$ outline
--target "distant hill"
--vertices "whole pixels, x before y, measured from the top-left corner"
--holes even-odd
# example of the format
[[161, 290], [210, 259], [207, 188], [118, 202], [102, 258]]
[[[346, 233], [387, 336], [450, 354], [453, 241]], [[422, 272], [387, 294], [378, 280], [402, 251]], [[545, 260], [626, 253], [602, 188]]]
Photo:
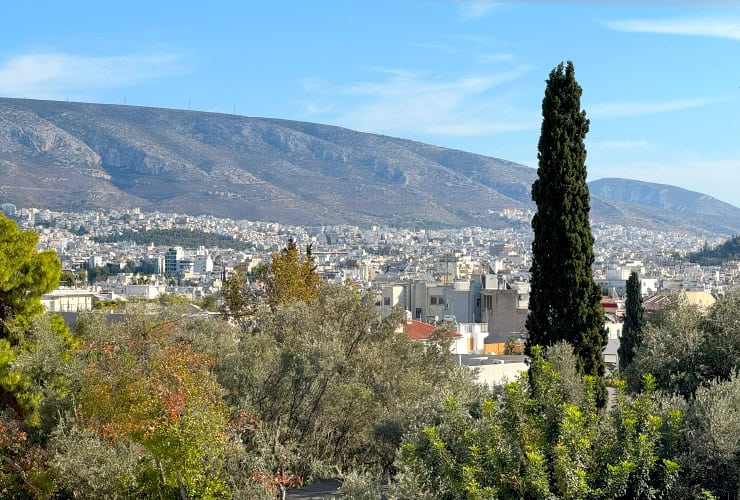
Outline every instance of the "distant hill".
[[[529, 191], [537, 173], [534, 169], [508, 161], [397, 138], [358, 132], [334, 126], [303, 122], [159, 108], [0, 98], [0, 201], [60, 210], [126, 207], [302, 224], [381, 223], [403, 226], [450, 226], [473, 225], [499, 227], [513, 223], [492, 213], [505, 208], [533, 209]], [[623, 221], [647, 227], [702, 229], [727, 235], [740, 232], [740, 211], [712, 214], [689, 203], [656, 207], [613, 198], [614, 189], [608, 197], [593, 193], [592, 214], [596, 220]], [[614, 180], [605, 180], [596, 186], [603, 188]]]
[[671, 211], [693, 215], [706, 215], [714, 217], [735, 219], [740, 217], [740, 209], [734, 206], [707, 195], [673, 186], [627, 179], [607, 178], [589, 182], [589, 188], [592, 196]]
[[640, 226], [685, 229], [698, 231], [704, 229], [718, 234], [731, 235], [738, 233], [738, 221], [740, 221], [740, 208], [731, 205], [704, 194], [669, 185], [617, 178], [605, 178], [588, 183], [592, 199], [592, 210], [600, 219], [612, 221], [621, 220], [625, 223]]
[[714, 248], [705, 248], [698, 252], [689, 255], [685, 258], [690, 262], [705, 266], [720, 265], [726, 262], [733, 261], [740, 261], [740, 236], [734, 236], [721, 244]]

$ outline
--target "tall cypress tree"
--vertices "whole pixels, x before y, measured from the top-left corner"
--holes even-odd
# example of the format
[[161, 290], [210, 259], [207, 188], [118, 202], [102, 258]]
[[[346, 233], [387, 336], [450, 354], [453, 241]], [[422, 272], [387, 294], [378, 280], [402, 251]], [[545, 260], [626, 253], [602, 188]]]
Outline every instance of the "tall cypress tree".
[[632, 272], [627, 282], [626, 289], [626, 309], [620, 345], [618, 353], [619, 357], [619, 367], [621, 371], [628, 366], [633, 361], [636, 348], [642, 343], [642, 332], [644, 324], [644, 312], [642, 301], [640, 281], [636, 272]]
[[[603, 350], [607, 341], [603, 310], [600, 304], [600, 288], [594, 283], [592, 271], [594, 239], [590, 229], [589, 214], [590, 208], [589, 193], [586, 181], [586, 151], [584, 140], [589, 128], [589, 122], [580, 107], [581, 88], [576, 81], [572, 62], [558, 65], [549, 75], [542, 105], [543, 118], [538, 149], [538, 178], [532, 186], [532, 197], [538, 208], [532, 222], [534, 234], [529, 310], [526, 326], [529, 334], [528, 349], [534, 345], [548, 346], [563, 340], [572, 344], [582, 373], [602, 377], [604, 373]], [[605, 391], [602, 381], [598, 390], [603, 403]]]

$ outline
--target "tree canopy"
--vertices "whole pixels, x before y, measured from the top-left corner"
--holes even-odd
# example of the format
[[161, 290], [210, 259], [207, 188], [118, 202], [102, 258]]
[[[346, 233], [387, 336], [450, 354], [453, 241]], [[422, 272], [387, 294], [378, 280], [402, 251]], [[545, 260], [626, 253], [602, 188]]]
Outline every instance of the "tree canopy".
[[642, 342], [642, 331], [644, 327], [644, 310], [642, 304], [642, 299], [640, 281], [637, 273], [633, 271], [630, 275], [626, 287], [626, 295], [625, 314], [619, 350], [619, 367], [621, 371], [631, 364], [636, 350]]
[[285, 248], [273, 254], [271, 262], [260, 267], [257, 272], [257, 278], [264, 287], [268, 302], [273, 308], [279, 305], [287, 305], [295, 301], [311, 302], [318, 297], [322, 281], [315, 269], [311, 252], [311, 245], [307, 246], [306, 255], [302, 258], [294, 240], [290, 238]]
[[[0, 308], [0, 399], [5, 405], [13, 408], [16, 413], [28, 419], [35, 420], [35, 412], [40, 402], [41, 394], [32, 389], [33, 383], [27, 374], [17, 369], [14, 365], [18, 357], [35, 349], [35, 344], [27, 335], [35, 318], [43, 312], [41, 297], [58, 286], [61, 273], [61, 265], [54, 250], [37, 252], [38, 236], [32, 231], [21, 231], [14, 221], [0, 215]], [[64, 323], [59, 320], [53, 324], [56, 334], [65, 338], [71, 347], [72, 340]]]
[[611, 499], [662, 498], [669, 496], [675, 487], [680, 469], [677, 445], [684, 414], [679, 408], [663, 407], [650, 377], [646, 377], [644, 391], [635, 398], [628, 397], [620, 385], [614, 408], [608, 414], [597, 411], [593, 376], [586, 376], [573, 386], [576, 361], [568, 344], [553, 345], [553, 361], [544, 359], [541, 346], [532, 347], [531, 375], [507, 384], [498, 399], [484, 397], [474, 411], [450, 398], [439, 422], [411, 435], [401, 448], [401, 479], [393, 488], [402, 492], [401, 498], [419, 498], [452, 499], [581, 498]]
[[686, 256], [686, 260], [690, 262], [697, 263], [703, 266], [718, 266], [726, 262], [734, 260], [740, 260], [740, 236], [733, 236], [719, 245], [713, 248], [709, 248], [706, 244], [702, 250], [690, 254]]
[[247, 244], [230, 236], [207, 232], [201, 230], [182, 228], [172, 229], [152, 229], [144, 231], [130, 231], [92, 238], [94, 241], [102, 243], [127, 242], [128, 241], [143, 245], [153, 244], [159, 246], [182, 246], [186, 248], [196, 248], [202, 246], [208, 248], [216, 247], [243, 250], [247, 248]]
[[[529, 334], [528, 349], [535, 345], [548, 346], [563, 340], [572, 344], [578, 358], [579, 366], [584, 374], [602, 377], [605, 371], [602, 352], [607, 342], [603, 311], [600, 304], [600, 290], [593, 280], [593, 238], [590, 227], [589, 216], [590, 207], [588, 187], [586, 183], [586, 151], [584, 140], [589, 128], [589, 122], [580, 106], [582, 90], [575, 78], [574, 65], [569, 62], [553, 69], [548, 79], [542, 104], [542, 125], [538, 148], [538, 177], [532, 187], [532, 198], [538, 208], [531, 222], [535, 237], [532, 244], [531, 291], [529, 301], [530, 313], [525, 324]], [[597, 382], [600, 402], [604, 403], [604, 388]]]

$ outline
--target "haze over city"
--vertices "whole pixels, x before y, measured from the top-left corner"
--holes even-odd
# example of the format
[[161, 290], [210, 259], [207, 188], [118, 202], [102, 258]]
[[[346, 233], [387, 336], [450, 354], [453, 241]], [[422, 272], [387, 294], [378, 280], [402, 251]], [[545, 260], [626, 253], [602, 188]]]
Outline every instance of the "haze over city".
[[178, 108], [312, 121], [427, 142], [536, 166], [542, 89], [549, 70], [561, 60], [574, 60], [579, 81], [584, 88], [583, 105], [592, 123], [587, 137], [589, 178], [622, 177], [676, 185], [740, 205], [736, 188], [740, 161], [737, 140], [740, 70], [734, 62], [740, 40], [740, 11], [727, 2], [656, 1], [652, 2], [485, 2], [427, 1], [285, 2], [223, 3], [218, 6], [135, 3], [117, 6], [95, 3], [49, 4], [33, 12], [19, 3], [4, 8], [5, 35], [0, 46], [0, 95], [9, 96]]

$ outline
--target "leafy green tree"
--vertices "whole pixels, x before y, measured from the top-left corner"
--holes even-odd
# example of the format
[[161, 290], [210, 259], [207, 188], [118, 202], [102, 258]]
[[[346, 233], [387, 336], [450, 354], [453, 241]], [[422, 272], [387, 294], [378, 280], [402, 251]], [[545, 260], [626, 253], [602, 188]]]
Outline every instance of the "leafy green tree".
[[[315, 301], [310, 304], [300, 301], [271, 310], [267, 308], [258, 309], [249, 329], [239, 334], [237, 342], [228, 331], [207, 337], [198, 334], [197, 346], [213, 342], [221, 347], [203, 348], [216, 354], [215, 372], [221, 385], [227, 389], [227, 402], [250, 418], [252, 431], [240, 433], [245, 455], [260, 458], [247, 463], [250, 470], [234, 470], [231, 474], [264, 479], [301, 477], [308, 479], [363, 466], [379, 474], [392, 472], [394, 459], [404, 433], [439, 414], [445, 395], [454, 395], [463, 402], [473, 398], [476, 390], [466, 369], [455, 364], [445, 349], [434, 344], [427, 347], [412, 340], [399, 328], [404, 318], [400, 309], [387, 318], [379, 318], [373, 306], [367, 304], [350, 289], [338, 285], [324, 287]], [[445, 344], [445, 333], [440, 331], [438, 343]]]
[[702, 387], [697, 390], [689, 408], [684, 433], [686, 440], [682, 447], [683, 451], [681, 462], [686, 473], [682, 481], [687, 486], [683, 496], [687, 498], [697, 495], [703, 490], [711, 491], [719, 498], [740, 498], [740, 375], [735, 374], [729, 381], [714, 381], [706, 387]]
[[12, 365], [13, 369], [20, 374], [23, 385], [23, 394], [19, 399], [26, 402], [25, 409], [25, 421], [34, 428], [35, 433], [49, 432], [56, 426], [59, 413], [69, 409], [69, 398], [74, 392], [76, 383], [75, 376], [79, 367], [75, 355], [79, 348], [80, 340], [71, 334], [62, 317], [58, 315], [45, 314], [34, 318], [32, 325], [24, 337], [27, 348], [19, 352]]
[[[0, 304], [0, 398], [6, 406], [13, 408], [16, 414], [32, 423], [36, 418], [36, 410], [40, 402], [41, 395], [29, 388], [29, 377], [13, 365], [18, 356], [34, 348], [34, 344], [25, 338], [34, 318], [43, 312], [41, 296], [57, 287], [61, 273], [61, 266], [54, 251], [37, 252], [38, 237], [33, 231], [20, 231], [15, 222], [0, 216]], [[58, 329], [59, 335], [65, 335], [69, 331], [62, 324]]]
[[107, 440], [73, 422], [61, 422], [51, 435], [48, 448], [51, 454], [50, 463], [57, 490], [69, 494], [74, 498], [98, 498], [115, 499], [144, 498], [149, 494], [140, 484], [138, 476], [142, 469], [139, 457], [146, 452], [133, 442], [121, 440], [115, 441]]
[[54, 250], [37, 252], [38, 237], [33, 231], [20, 231], [15, 222], [0, 215], [0, 246], [3, 250], [0, 254], [0, 320], [1, 334], [5, 342], [17, 340], [19, 335], [29, 327], [33, 317], [44, 311], [40, 301], [41, 296], [57, 287], [61, 274], [61, 266]]
[[278, 253], [273, 254], [271, 263], [261, 266], [257, 272], [257, 278], [264, 286], [268, 302], [273, 308], [279, 305], [286, 305], [296, 301], [311, 302], [318, 297], [322, 281], [315, 269], [311, 252], [311, 245], [308, 245], [305, 257], [301, 258], [294, 240], [290, 238], [286, 247]]
[[645, 324], [640, 282], [638, 275], [633, 271], [628, 279], [626, 289], [626, 302], [625, 306], [626, 310], [618, 354], [620, 369], [624, 369], [632, 363], [636, 349], [642, 342], [642, 332]]
[[57, 475], [49, 463], [51, 452], [44, 446], [49, 431], [56, 426], [59, 413], [66, 411], [74, 383], [72, 379], [75, 369], [73, 355], [78, 342], [69, 332], [61, 317], [57, 315], [40, 315], [33, 318], [31, 326], [23, 335], [23, 348], [16, 350], [17, 355], [11, 365], [12, 373], [17, 374], [19, 380], [13, 400], [6, 396], [4, 407], [0, 412], [0, 498], [47, 498], [54, 492]]
[[636, 351], [633, 362], [626, 372], [626, 377], [633, 390], [638, 390], [640, 378], [649, 373], [654, 375], [659, 389], [689, 397], [701, 386], [705, 386], [715, 380], [728, 381], [740, 368], [740, 337], [737, 332], [740, 321], [740, 293], [736, 292], [721, 298], [706, 312], [689, 303], [681, 292], [667, 298], [665, 307], [652, 317], [644, 329], [642, 341]]
[[702, 328], [705, 334], [704, 340], [700, 349], [701, 364], [705, 367], [705, 379], [726, 381], [740, 371], [740, 291], [735, 291], [721, 298], [715, 303], [704, 317], [702, 323]]
[[257, 308], [260, 302], [260, 298], [257, 292], [251, 287], [246, 273], [242, 267], [237, 267], [236, 272], [225, 281], [221, 291], [222, 302], [220, 309], [224, 317], [234, 322], [244, 329], [250, 324]]
[[112, 274], [117, 274], [117, 270], [115, 273], [111, 264], [106, 264], [106, 265], [95, 267], [89, 270], [88, 275], [88, 279], [90, 283], [94, 283], [98, 281], [104, 281]]
[[[592, 236], [589, 219], [590, 204], [586, 176], [586, 152], [584, 140], [590, 124], [580, 106], [581, 88], [576, 80], [573, 64], [569, 62], [558, 66], [550, 73], [542, 105], [543, 120], [538, 150], [538, 178], [532, 186], [532, 197], [537, 206], [537, 211], [532, 221], [534, 236], [532, 247], [533, 257], [529, 305], [530, 313], [525, 324], [529, 333], [528, 352], [535, 345], [549, 346], [563, 339], [572, 344], [578, 358], [581, 372], [601, 379], [605, 370], [602, 352], [607, 342], [603, 311], [600, 304], [600, 290], [593, 280], [592, 267], [594, 261]], [[605, 403], [605, 389], [602, 382], [597, 382], [597, 393], [600, 405]]]
[[[553, 364], [543, 358], [541, 346], [532, 348], [532, 375], [507, 384], [498, 400], [484, 398], [474, 411], [452, 399], [448, 400], [445, 412], [436, 424], [409, 435], [401, 450], [400, 464], [405, 493], [401, 498], [469, 499], [546, 498], [648, 499], [668, 497], [674, 489], [680, 468], [676, 461], [677, 447], [683, 416], [678, 409], [662, 406], [649, 376], [645, 381], [645, 392], [633, 399], [628, 397], [620, 385], [613, 411], [609, 414], [596, 411], [595, 377], [585, 375], [581, 394], [568, 393], [573, 387], [564, 384]], [[567, 355], [561, 347], [556, 355], [563, 366], [576, 366], [571, 351], [572, 362], [564, 359]]]
[[218, 300], [219, 302], [219, 296], [216, 294], [209, 294], [204, 296], [196, 302], [196, 305], [207, 311], [216, 312], [219, 308]]
[[734, 293], [720, 299], [706, 312], [689, 303], [682, 294], [678, 293], [667, 299], [667, 306], [650, 318], [645, 328], [642, 344], [638, 346], [634, 360], [625, 373], [633, 391], [639, 390], [639, 379], [650, 373], [654, 375], [656, 388], [685, 398], [687, 418], [683, 427], [679, 461], [685, 473], [680, 476], [678, 498], [700, 497], [705, 492], [711, 492], [719, 498], [739, 498], [740, 470], [738, 459], [740, 455], [740, 412], [740, 386], [737, 375], [740, 365], [740, 337], [737, 332], [740, 319], [740, 294]]

